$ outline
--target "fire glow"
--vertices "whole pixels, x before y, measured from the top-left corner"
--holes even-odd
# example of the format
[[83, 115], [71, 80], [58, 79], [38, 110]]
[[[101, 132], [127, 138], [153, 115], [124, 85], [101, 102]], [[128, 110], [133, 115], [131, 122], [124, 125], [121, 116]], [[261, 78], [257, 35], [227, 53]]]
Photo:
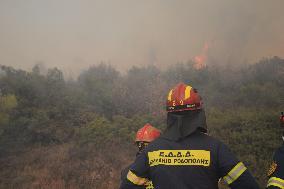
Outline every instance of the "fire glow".
[[195, 64], [192, 66], [197, 70], [198, 70], [206, 68], [206, 62], [208, 58], [207, 53], [208, 55], [208, 50], [209, 46], [208, 43], [205, 43], [203, 49], [202, 48], [202, 53], [199, 55], [195, 56], [193, 60]]

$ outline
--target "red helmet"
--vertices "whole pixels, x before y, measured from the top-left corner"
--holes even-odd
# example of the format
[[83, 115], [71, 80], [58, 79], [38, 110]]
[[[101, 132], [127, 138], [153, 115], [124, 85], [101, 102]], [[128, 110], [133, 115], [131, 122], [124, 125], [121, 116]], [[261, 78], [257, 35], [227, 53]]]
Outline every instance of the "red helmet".
[[151, 142], [155, 139], [160, 136], [161, 133], [160, 130], [159, 130], [148, 123], [147, 124], [142, 127], [142, 128], [137, 131], [136, 136], [135, 142]]
[[176, 112], [190, 110], [195, 110], [202, 109], [202, 102], [201, 98], [198, 93], [196, 89], [195, 89], [190, 86], [183, 83], [179, 83], [174, 89], [170, 90], [167, 101], [167, 111], [170, 112]]

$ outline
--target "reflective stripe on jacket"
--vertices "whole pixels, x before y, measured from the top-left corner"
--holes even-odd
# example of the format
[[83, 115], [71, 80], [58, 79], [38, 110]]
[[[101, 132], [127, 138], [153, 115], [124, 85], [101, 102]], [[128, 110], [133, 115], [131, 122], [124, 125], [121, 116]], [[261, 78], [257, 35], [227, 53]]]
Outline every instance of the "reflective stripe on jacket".
[[[129, 188], [136, 189], [155, 189], [153, 185], [152, 181], [146, 180], [148, 179], [138, 178], [133, 172], [129, 171], [130, 166], [128, 166], [128, 167], [123, 170], [122, 169], [121, 176], [121, 185], [128, 185]], [[137, 186], [130, 186], [129, 183], [130, 179], [132, 183], [133, 184]]]
[[[197, 132], [177, 142], [160, 137], [149, 145], [142, 154], [137, 157], [135, 162], [131, 165], [129, 173], [128, 182], [128, 186], [141, 186], [148, 180], [152, 180], [153, 184], [156, 188], [169, 189], [177, 188], [180, 189], [218, 189], [218, 181], [221, 177], [232, 189], [242, 189], [246, 188], [255, 189], [259, 188], [257, 184], [243, 163], [238, 161], [228, 148], [221, 142], [205, 134]], [[132, 188], [122, 184], [121, 189], [129, 189]]]
[[274, 154], [273, 159], [273, 161], [267, 174], [268, 174], [268, 178], [267, 187], [269, 189], [280, 189], [278, 188], [284, 189], [284, 145], [283, 145], [279, 148], [278, 148]]

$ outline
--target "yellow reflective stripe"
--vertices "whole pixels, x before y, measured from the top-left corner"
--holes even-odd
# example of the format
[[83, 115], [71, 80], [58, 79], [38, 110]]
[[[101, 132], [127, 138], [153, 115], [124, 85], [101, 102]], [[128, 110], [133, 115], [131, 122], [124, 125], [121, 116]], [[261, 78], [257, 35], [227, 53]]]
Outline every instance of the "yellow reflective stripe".
[[154, 187], [152, 181], [148, 181], [150, 182], [146, 183], [146, 189], [154, 189]]
[[187, 86], [185, 90], [184, 99], [185, 100], [189, 98], [190, 98], [190, 92], [192, 88], [191, 86]]
[[267, 187], [271, 186], [275, 186], [280, 188], [283, 189], [284, 189], [284, 180], [276, 177], [271, 177], [268, 181]]
[[168, 101], [171, 101], [172, 97], [173, 90], [170, 90], [169, 94], [168, 95]]
[[139, 177], [131, 171], [129, 170], [128, 174], [127, 175], [127, 179], [133, 183], [133, 184], [138, 185], [144, 185], [148, 182], [149, 182], [147, 179]]
[[232, 183], [239, 178], [240, 175], [247, 169], [243, 163], [241, 162], [240, 162], [224, 177], [223, 178], [224, 180], [228, 185]]

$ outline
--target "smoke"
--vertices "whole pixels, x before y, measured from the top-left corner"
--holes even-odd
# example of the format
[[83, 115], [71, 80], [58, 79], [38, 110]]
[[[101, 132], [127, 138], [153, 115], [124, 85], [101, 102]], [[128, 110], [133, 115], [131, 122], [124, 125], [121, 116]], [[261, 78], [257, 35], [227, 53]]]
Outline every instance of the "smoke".
[[237, 0], [233, 1], [223, 0], [186, 0], [152, 0], [139, 1], [127, 0], [84, 0], [80, 1], [72, 0], [16, 0], [12, 1], [2, 0], [0, 4], [0, 64], [8, 65], [27, 69], [31, 69], [36, 62], [43, 62], [48, 67], [58, 67], [72, 75], [93, 64], [98, 64], [103, 61], [114, 65], [117, 69], [125, 70], [134, 65], [143, 65], [152, 64], [162, 67], [179, 62], [185, 62], [194, 58], [200, 51], [207, 40], [210, 44], [207, 61], [208, 66], [218, 64], [229, 64], [252, 63], [264, 57], [271, 56], [284, 56], [284, 26], [283, 22], [284, 12], [280, 9], [284, 8], [284, 0], [250, 0]]

